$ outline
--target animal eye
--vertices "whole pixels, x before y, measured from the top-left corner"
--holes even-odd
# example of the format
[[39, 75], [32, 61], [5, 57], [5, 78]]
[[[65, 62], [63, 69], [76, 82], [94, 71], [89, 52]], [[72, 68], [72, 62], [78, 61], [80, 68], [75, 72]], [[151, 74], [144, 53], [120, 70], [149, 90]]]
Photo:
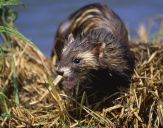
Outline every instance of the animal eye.
[[72, 61], [76, 64], [79, 64], [81, 60], [80, 58], [76, 58]]

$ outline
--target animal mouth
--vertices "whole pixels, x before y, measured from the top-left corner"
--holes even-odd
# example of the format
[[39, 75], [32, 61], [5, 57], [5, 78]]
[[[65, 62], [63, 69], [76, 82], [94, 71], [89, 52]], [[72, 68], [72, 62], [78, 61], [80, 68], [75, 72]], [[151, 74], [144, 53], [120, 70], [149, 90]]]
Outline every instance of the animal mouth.
[[64, 77], [63, 84], [64, 87], [67, 91], [67, 89], [70, 90], [74, 88], [76, 84], [76, 81], [74, 77], [66, 77], [65, 79]]
[[67, 81], [73, 81], [75, 79], [72, 77], [65, 77], [64, 80]]

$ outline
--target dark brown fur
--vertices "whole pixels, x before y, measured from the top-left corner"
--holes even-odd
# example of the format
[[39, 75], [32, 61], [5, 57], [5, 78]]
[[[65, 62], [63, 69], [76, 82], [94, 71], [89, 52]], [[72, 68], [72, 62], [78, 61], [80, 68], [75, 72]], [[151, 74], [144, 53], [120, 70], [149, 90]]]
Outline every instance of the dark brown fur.
[[128, 33], [124, 24], [117, 14], [112, 11], [111, 9], [104, 5], [98, 4], [90, 4], [78, 10], [74, 13], [68, 17], [68, 19], [61, 24], [58, 29], [56, 34], [55, 43], [51, 56], [53, 57], [57, 54], [57, 58], [60, 59], [61, 52], [63, 48], [65, 43], [65, 39], [67, 38], [70, 33], [72, 33], [75, 39], [80, 33], [85, 32], [96, 29], [100, 28], [104, 28], [113, 33], [116, 37], [116, 38], [125, 43], [129, 42], [128, 41]]
[[[91, 103], [95, 99], [100, 99], [116, 91], [119, 86], [126, 87], [130, 82], [130, 81], [134, 66], [134, 61], [133, 56], [129, 49], [128, 44], [128, 34], [125, 26], [120, 18], [109, 8], [100, 4], [91, 4], [80, 9], [70, 16], [59, 28], [57, 33], [56, 38], [55, 52], [59, 61], [57, 69], [58, 74], [63, 75], [64, 79], [62, 83], [62, 87], [68, 95], [73, 95], [76, 87], [79, 86], [80, 92], [86, 91], [91, 98], [89, 98]], [[69, 38], [66, 40], [64, 39]], [[54, 57], [54, 51], [53, 54]], [[92, 94], [95, 93], [95, 95]]]

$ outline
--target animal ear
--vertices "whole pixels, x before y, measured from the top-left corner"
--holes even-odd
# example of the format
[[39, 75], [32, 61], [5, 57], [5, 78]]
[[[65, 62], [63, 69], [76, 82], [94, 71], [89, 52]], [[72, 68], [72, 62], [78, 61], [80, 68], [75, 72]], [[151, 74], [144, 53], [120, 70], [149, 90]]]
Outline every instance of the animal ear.
[[71, 32], [68, 36], [68, 44], [69, 44], [75, 41], [75, 40], [72, 33]]
[[97, 43], [95, 47], [93, 48], [93, 52], [97, 55], [99, 59], [102, 58], [103, 58], [105, 49], [106, 47], [106, 43]]

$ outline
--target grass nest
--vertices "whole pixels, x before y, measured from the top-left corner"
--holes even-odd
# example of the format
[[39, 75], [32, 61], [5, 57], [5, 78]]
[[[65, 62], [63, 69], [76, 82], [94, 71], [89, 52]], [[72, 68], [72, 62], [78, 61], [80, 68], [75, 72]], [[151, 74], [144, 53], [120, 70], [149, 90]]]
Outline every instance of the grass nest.
[[[153, 43], [131, 43], [131, 49], [135, 54], [137, 61], [137, 66], [135, 70], [130, 88], [126, 92], [122, 94], [114, 101], [114, 105], [104, 108], [100, 111], [95, 111], [83, 105], [79, 105], [72, 108], [68, 107], [67, 103], [61, 97], [62, 92], [60, 92], [56, 86], [59, 78], [56, 75], [52, 66], [51, 59], [46, 57], [36, 48], [32, 46], [24, 40], [15, 36], [11, 36], [11, 48], [2, 47], [0, 59], [0, 90], [1, 88], [0, 97], [0, 109], [1, 113], [0, 120], [1, 126], [6, 127], [51, 127], [77, 127], [81, 126], [90, 127], [119, 127], [123, 126], [138, 127], [159, 127], [163, 126], [163, 44]], [[69, 111], [74, 112], [78, 118], [76, 118], [69, 113]], [[79, 118], [83, 111], [85, 113], [84, 118]]]
[[155, 127], [163, 127], [163, 45], [160, 40], [147, 43], [144, 41], [134, 42], [130, 43], [131, 49], [135, 55], [137, 63], [132, 80], [130, 88], [125, 92], [118, 96], [113, 102], [113, 104], [100, 110], [94, 110], [77, 102], [76, 106], [70, 106], [68, 102], [62, 98], [63, 92], [58, 89], [57, 85], [61, 78], [56, 75], [54, 67], [53, 68], [51, 58], [46, 57], [42, 52], [27, 39], [20, 34], [15, 28], [10, 29], [1, 27], [0, 30], [4, 30], [3, 35], [6, 40], [6, 44], [0, 47], [0, 114], [1, 112], [0, 121], [0, 126], [9, 128], [14, 127], [20, 128], [33, 127], [68, 127], [72, 128], [77, 127], [123, 127], [142, 127], [146, 128]]

